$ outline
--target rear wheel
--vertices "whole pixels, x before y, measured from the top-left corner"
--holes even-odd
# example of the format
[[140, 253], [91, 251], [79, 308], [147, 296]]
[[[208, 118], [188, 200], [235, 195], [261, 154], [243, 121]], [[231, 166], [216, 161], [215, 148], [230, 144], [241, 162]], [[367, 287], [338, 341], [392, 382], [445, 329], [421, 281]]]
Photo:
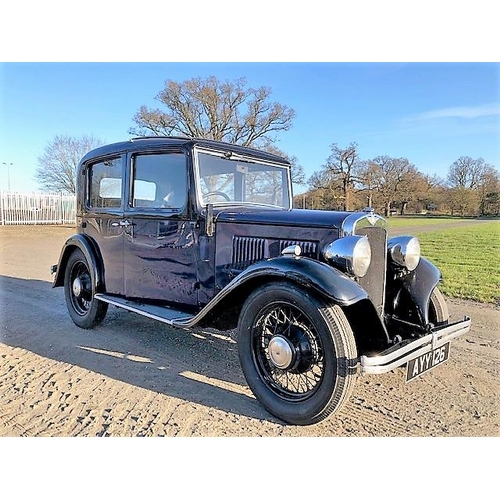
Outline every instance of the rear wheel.
[[90, 267], [83, 253], [80, 249], [75, 249], [69, 257], [65, 270], [64, 284], [66, 304], [71, 318], [75, 324], [81, 328], [88, 329], [92, 328], [102, 322], [107, 312], [108, 304], [95, 299], [93, 289]]
[[256, 397], [269, 412], [284, 421], [292, 424], [305, 425], [317, 423], [341, 407], [348, 398], [355, 381], [357, 362], [357, 352], [353, 333], [340, 306], [327, 303], [290, 283], [269, 283], [252, 292], [242, 308], [238, 327], [238, 347], [241, 366], [249, 386]]

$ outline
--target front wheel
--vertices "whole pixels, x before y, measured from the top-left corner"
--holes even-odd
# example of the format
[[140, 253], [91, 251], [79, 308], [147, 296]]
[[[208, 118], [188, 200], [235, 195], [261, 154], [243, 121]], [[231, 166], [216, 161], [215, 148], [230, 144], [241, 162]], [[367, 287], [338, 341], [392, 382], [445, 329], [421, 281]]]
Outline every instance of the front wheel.
[[241, 311], [238, 328], [238, 347], [241, 366], [248, 384], [255, 396], [270, 413], [289, 424], [307, 425], [319, 422], [340, 408], [348, 398], [355, 382], [357, 362], [357, 353], [354, 336], [345, 315], [339, 306], [327, 303], [290, 283], [269, 283], [255, 290], [248, 298]]
[[430, 296], [429, 303], [429, 321], [435, 325], [438, 326], [447, 324], [449, 321], [449, 313], [446, 301], [439, 289], [435, 287]]
[[90, 267], [83, 253], [80, 249], [75, 249], [69, 257], [65, 270], [64, 284], [66, 304], [71, 318], [78, 327], [86, 329], [90, 329], [102, 322], [107, 312], [108, 304], [94, 298]]

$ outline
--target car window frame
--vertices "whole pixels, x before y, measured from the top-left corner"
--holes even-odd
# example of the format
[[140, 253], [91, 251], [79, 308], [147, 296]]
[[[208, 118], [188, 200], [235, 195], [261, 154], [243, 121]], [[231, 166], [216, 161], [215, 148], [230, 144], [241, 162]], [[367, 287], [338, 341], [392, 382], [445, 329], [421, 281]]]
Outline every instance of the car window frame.
[[[184, 148], [176, 147], [168, 147], [170, 148], [152, 149], [144, 149], [130, 150], [126, 156], [126, 169], [127, 179], [123, 203], [125, 211], [132, 215], [145, 213], [151, 215], [181, 214], [186, 211], [189, 203], [189, 187], [190, 183], [189, 176], [189, 156]], [[157, 155], [164, 154], [182, 154], [185, 159], [185, 169], [186, 191], [185, 201], [183, 206], [179, 208], [173, 207], [134, 207], [133, 202], [133, 194], [135, 170], [134, 158], [138, 156]]]
[[[122, 153], [115, 153], [108, 156], [98, 157], [90, 159], [85, 166], [85, 195], [84, 206], [86, 212], [94, 214], [119, 214], [123, 213], [124, 203], [124, 194], [126, 182], [125, 161], [126, 155]], [[95, 207], [90, 204], [91, 188], [91, 175], [94, 165], [108, 161], [112, 161], [115, 160], [121, 160], [121, 188], [120, 207]]]
[[[209, 204], [222, 207], [227, 206], [243, 206], [251, 210], [254, 207], [258, 209], [267, 208], [273, 210], [291, 210], [293, 206], [292, 185], [291, 170], [290, 166], [282, 163], [268, 160], [258, 156], [235, 154], [235, 158], [241, 158], [242, 161], [249, 161], [283, 169], [287, 177], [287, 192], [282, 193], [287, 195], [288, 207], [269, 204], [261, 204], [257, 203], [232, 201], [228, 202], [214, 202]], [[223, 150], [219, 150], [198, 146], [193, 147], [193, 161], [194, 187], [197, 210], [202, 210], [207, 206], [203, 202], [199, 162], [199, 154], [203, 153], [221, 157], [225, 157], [228, 153]]]

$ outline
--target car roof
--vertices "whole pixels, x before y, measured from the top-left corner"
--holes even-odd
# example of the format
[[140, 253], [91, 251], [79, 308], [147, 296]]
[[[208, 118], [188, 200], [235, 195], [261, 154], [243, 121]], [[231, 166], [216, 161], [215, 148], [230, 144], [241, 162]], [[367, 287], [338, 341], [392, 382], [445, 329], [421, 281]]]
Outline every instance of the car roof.
[[163, 136], [147, 136], [143, 137], [136, 137], [129, 140], [105, 145], [97, 148], [89, 152], [82, 158], [81, 163], [84, 163], [95, 158], [115, 154], [120, 154], [130, 151], [139, 151], [154, 148], [170, 147], [174, 146], [185, 147], [194, 147], [196, 146], [209, 149], [228, 151], [238, 154], [245, 155], [250, 155], [261, 159], [280, 163], [285, 165], [290, 166], [290, 162], [283, 157], [257, 149], [224, 142], [201, 138], [187, 137]]

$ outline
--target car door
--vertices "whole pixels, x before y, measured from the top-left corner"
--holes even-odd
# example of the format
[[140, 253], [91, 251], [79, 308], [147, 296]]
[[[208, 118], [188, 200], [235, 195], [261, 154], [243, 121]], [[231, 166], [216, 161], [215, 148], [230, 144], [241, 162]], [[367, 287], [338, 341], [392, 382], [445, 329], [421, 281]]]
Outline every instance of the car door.
[[123, 266], [123, 248], [126, 225], [123, 215], [123, 196], [124, 190], [123, 175], [126, 155], [119, 155], [100, 159], [87, 165], [85, 169], [86, 177], [85, 215], [81, 223], [81, 231], [92, 239], [97, 246], [100, 254], [105, 272], [105, 285], [107, 293], [123, 295], [124, 291]]
[[196, 305], [198, 301], [198, 283], [195, 253], [194, 222], [189, 218], [188, 201], [188, 189], [187, 158], [184, 152], [177, 150], [131, 154], [128, 159], [128, 167], [130, 174], [129, 195], [124, 218], [131, 224], [125, 229], [124, 250], [124, 271], [126, 297], [166, 301], [186, 305]]

